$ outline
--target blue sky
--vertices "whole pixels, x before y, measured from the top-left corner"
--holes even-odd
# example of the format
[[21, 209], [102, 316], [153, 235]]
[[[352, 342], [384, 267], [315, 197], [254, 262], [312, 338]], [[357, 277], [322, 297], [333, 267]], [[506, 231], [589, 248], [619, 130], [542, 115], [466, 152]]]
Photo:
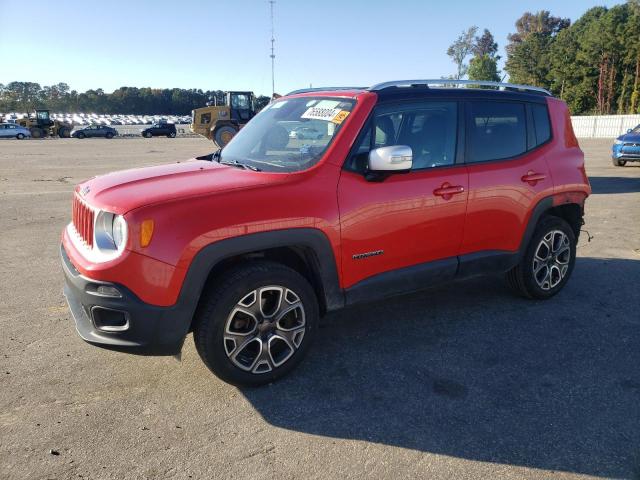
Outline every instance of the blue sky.
[[[269, 6], [267, 0], [96, 1], [88, 0], [32, 1], [0, 0], [0, 84], [15, 80], [39, 82], [43, 85], [66, 82], [74, 89], [102, 88], [109, 92], [121, 86], [251, 90], [261, 94], [271, 94]], [[474, 24], [491, 30], [503, 51], [508, 33], [515, 31], [514, 22], [525, 11], [550, 10], [553, 15], [576, 19], [590, 7], [598, 5], [612, 6], [623, 1], [603, 0], [433, 1], [423, 0], [277, 0], [275, 7], [276, 48], [276, 91], [282, 93], [307, 86], [366, 85], [391, 79], [436, 78], [453, 73], [455, 69], [446, 53], [447, 47], [464, 28]]]

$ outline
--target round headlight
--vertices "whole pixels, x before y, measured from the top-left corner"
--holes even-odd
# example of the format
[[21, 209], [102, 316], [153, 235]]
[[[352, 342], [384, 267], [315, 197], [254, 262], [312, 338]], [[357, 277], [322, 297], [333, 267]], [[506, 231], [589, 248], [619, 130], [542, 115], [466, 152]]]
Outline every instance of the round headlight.
[[126, 221], [123, 216], [119, 215], [114, 215], [113, 219], [112, 228], [112, 238], [114, 243], [117, 250], [121, 250], [124, 246], [126, 242], [127, 236], [127, 226]]

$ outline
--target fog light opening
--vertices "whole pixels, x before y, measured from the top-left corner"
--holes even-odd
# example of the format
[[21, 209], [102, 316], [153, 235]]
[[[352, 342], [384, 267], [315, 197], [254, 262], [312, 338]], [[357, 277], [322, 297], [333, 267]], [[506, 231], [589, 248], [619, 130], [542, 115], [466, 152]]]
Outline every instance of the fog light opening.
[[97, 329], [106, 332], [121, 332], [129, 329], [129, 316], [127, 312], [105, 308], [104, 307], [94, 306], [91, 311], [94, 324]]

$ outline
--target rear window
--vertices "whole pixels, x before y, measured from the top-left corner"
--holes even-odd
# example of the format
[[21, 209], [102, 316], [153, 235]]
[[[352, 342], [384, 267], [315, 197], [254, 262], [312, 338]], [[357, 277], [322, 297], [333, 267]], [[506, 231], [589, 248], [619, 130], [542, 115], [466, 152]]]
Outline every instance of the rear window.
[[535, 131], [535, 135], [536, 141], [535, 146], [538, 146], [548, 141], [551, 137], [551, 132], [547, 108], [545, 105], [533, 104], [531, 106], [533, 116]]
[[525, 105], [520, 103], [473, 101], [470, 103], [469, 134], [469, 149], [468, 162], [477, 162], [504, 159], [520, 155], [527, 151], [527, 137]]

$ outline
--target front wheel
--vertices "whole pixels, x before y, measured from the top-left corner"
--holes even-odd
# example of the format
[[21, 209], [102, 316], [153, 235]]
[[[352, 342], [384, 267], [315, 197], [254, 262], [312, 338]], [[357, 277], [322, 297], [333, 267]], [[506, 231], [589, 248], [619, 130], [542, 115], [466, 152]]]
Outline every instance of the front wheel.
[[222, 126], [215, 130], [213, 138], [215, 142], [220, 148], [224, 148], [231, 140], [236, 133], [237, 133], [236, 129], [228, 125], [224, 125], [226, 126]]
[[574, 232], [567, 222], [560, 218], [548, 215], [541, 220], [532, 237], [520, 263], [507, 273], [507, 281], [512, 289], [523, 296], [534, 299], [546, 299], [555, 295], [564, 287], [571, 275], [575, 264], [576, 252], [576, 238]]
[[83, 132], [79, 132], [78, 134], [77, 132], [76, 138], [80, 139], [84, 139], [86, 136]]
[[114, 134], [110, 132], [108, 133], [104, 136], [108, 139], [112, 139], [114, 136]]
[[18, 133], [16, 136], [17, 139], [20, 140], [24, 139], [25, 137], [26, 136], [22, 133]]
[[265, 261], [243, 264], [227, 272], [209, 291], [205, 292], [197, 311], [195, 319], [194, 338], [197, 351], [209, 369], [223, 380], [234, 385], [257, 386], [273, 382], [293, 370], [304, 357], [314, 337], [319, 317], [318, 303], [314, 291], [307, 280], [297, 272], [283, 265]]
[[627, 161], [614, 158], [612, 160], [613, 165], [616, 166], [622, 167], [626, 165]]
[[143, 132], [143, 137], [147, 138], [151, 138], [152, 136], [153, 135], [149, 132], [145, 132], [144, 134]]

